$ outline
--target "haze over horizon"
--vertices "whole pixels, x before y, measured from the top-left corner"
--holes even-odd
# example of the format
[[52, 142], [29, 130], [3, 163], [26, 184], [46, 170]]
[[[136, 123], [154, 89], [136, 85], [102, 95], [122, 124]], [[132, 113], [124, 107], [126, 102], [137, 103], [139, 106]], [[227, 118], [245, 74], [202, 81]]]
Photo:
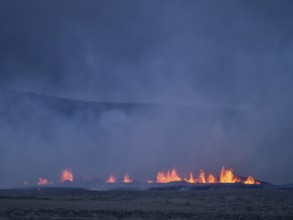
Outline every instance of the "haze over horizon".
[[55, 179], [63, 168], [71, 168], [77, 176], [87, 175], [105, 178], [112, 173], [120, 176], [128, 172], [133, 178], [146, 179], [153, 177], [158, 170], [176, 168], [182, 173], [203, 169], [217, 174], [222, 166], [233, 168], [239, 176], [253, 175], [258, 179], [278, 184], [293, 183], [292, 167], [293, 143], [293, 114], [293, 77], [293, 2], [288, 0], [280, 1], [269, 0], [249, 1], [223, 1], [159, 0], [139, 1], [135, 0], [87, 1], [68, 0], [58, 1], [0, 1], [0, 188], [15, 186], [28, 179], [35, 180], [40, 177]]

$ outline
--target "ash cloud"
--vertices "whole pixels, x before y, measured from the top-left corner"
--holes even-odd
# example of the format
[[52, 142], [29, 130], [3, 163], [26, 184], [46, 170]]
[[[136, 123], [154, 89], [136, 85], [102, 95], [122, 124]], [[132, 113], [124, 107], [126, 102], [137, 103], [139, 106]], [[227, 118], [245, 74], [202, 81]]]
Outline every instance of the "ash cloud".
[[291, 156], [293, 152], [292, 143], [292, 96], [293, 66], [291, 60], [293, 49], [292, 17], [293, 5], [290, 1], [195, 1], [24, 1], [0, 2], [0, 88], [0, 187], [14, 186], [26, 180], [35, 180], [42, 176], [56, 181], [62, 168], [71, 168], [77, 176], [90, 175], [105, 178], [111, 173], [121, 177], [128, 171], [133, 179], [143, 180], [154, 177], [157, 170], [175, 168], [181, 173], [202, 169], [218, 173], [222, 165], [233, 168], [240, 175], [253, 175], [260, 179], [275, 183], [293, 183]]

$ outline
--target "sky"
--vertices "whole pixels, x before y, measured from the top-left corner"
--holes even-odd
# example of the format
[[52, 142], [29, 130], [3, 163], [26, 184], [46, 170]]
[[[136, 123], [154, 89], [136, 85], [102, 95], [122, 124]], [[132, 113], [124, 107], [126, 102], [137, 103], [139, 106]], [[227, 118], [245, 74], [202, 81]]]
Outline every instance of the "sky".
[[[79, 175], [94, 175], [103, 178], [111, 172], [121, 176], [125, 171], [141, 179], [151, 178], [158, 170], [176, 168], [182, 173], [200, 169], [216, 172], [224, 165], [232, 168], [241, 175], [253, 175], [260, 179], [277, 184], [293, 182], [292, 167], [293, 148], [292, 144], [293, 76], [293, 30], [293, 2], [288, 0], [230, 1], [157, 0], [139, 1], [135, 0], [39, 1], [19, 1], [12, 0], [0, 2], [0, 105], [0, 177], [0, 187], [14, 186], [25, 179], [35, 179], [42, 176], [54, 179], [61, 169], [69, 167]], [[129, 111], [122, 107], [103, 109], [102, 113], [95, 113], [95, 106], [76, 110], [74, 114], [67, 114], [46, 104], [48, 96], [63, 98], [66, 106], [69, 99], [84, 102], [131, 103], [144, 105]], [[27, 92], [44, 96], [44, 100], [16, 97]], [[6, 95], [7, 91], [18, 91], [13, 95]]]

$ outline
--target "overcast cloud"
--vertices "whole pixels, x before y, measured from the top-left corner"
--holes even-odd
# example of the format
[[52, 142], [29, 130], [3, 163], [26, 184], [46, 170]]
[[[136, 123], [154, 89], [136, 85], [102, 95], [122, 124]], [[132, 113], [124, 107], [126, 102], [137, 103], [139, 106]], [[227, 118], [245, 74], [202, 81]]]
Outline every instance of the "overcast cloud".
[[[229, 1], [157, 0], [139, 1], [135, 0], [87, 1], [11, 1], [0, 2], [0, 86], [1, 90], [0, 97], [0, 154], [0, 187], [14, 186], [25, 179], [35, 179], [42, 176], [54, 179], [60, 170], [66, 167], [72, 168], [79, 175], [94, 175], [104, 179], [110, 173], [121, 175], [128, 172], [139, 179], [153, 178], [157, 170], [176, 167], [181, 173], [202, 169], [218, 172], [222, 165], [232, 167], [241, 175], [253, 175], [261, 179], [275, 183], [293, 183], [292, 166], [293, 147], [292, 142], [293, 121], [292, 116], [293, 72], [293, 1]], [[116, 106], [97, 111], [95, 104], [75, 110], [72, 114], [64, 111], [55, 104], [47, 104], [47, 97], [34, 99], [22, 92], [32, 92], [38, 94], [84, 101], [147, 104], [137, 107]], [[64, 100], [67, 109], [71, 101]]]

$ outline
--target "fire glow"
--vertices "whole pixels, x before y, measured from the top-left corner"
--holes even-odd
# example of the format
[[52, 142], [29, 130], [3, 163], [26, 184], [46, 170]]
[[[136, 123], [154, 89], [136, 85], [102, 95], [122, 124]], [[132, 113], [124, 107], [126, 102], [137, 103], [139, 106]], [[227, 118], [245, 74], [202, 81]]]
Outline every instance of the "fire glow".
[[[198, 175], [194, 175], [191, 171], [188, 176], [182, 177], [179, 175], [176, 169], [173, 169], [165, 172], [163, 171], [158, 171], [155, 180], [148, 179], [145, 183], [151, 184], [156, 183], [160, 184], [164, 184], [172, 182], [184, 182], [192, 184], [214, 184], [218, 183], [223, 184], [230, 184], [237, 183], [248, 184], [253, 185], [254, 184], [258, 184], [262, 183], [254, 179], [251, 175], [246, 178], [235, 175], [231, 168], [225, 169], [223, 166], [218, 177], [211, 173], [206, 174], [201, 168]], [[64, 169], [60, 175], [60, 183], [70, 182], [74, 182], [74, 177], [73, 172], [69, 169]], [[40, 186], [51, 184], [53, 183], [44, 178], [39, 178], [36, 184]], [[133, 183], [133, 180], [127, 172], [123, 177], [120, 182], [125, 183]], [[111, 174], [105, 182], [108, 183], [115, 183], [119, 182], [114, 175]], [[92, 182], [94, 178], [85, 176], [82, 179], [87, 182]], [[28, 181], [24, 181], [24, 185], [28, 185]]]
[[48, 184], [48, 180], [44, 178], [39, 178], [39, 181], [38, 179], [37, 185], [47, 185]]
[[123, 183], [130, 183], [134, 181], [130, 178], [129, 174], [125, 174], [124, 178], [123, 179]]
[[[259, 184], [261, 183], [257, 181], [251, 176], [250, 176], [246, 179], [243, 180], [239, 177], [234, 174], [232, 169], [225, 169], [223, 166], [220, 172], [219, 178], [216, 178], [213, 174], [209, 174], [206, 179], [206, 177], [205, 172], [201, 169], [197, 178], [194, 178], [193, 174], [191, 173], [190, 173], [188, 178], [184, 178], [184, 181], [190, 183], [196, 184], [197, 183], [203, 184], [222, 183], [241, 183], [239, 182], [246, 184]], [[171, 170], [173, 171], [162, 172], [164, 171], [159, 171], [157, 174], [156, 182], [159, 183], [165, 183], [182, 181], [182, 179], [177, 173], [175, 169]]]
[[116, 178], [112, 175], [110, 175], [106, 182], [109, 183], [115, 183], [116, 182]]
[[156, 182], [159, 183], [165, 183], [178, 181], [182, 181], [182, 180], [178, 175], [175, 169], [171, 170], [173, 171], [167, 171], [166, 173], [162, 171], [157, 173], [157, 178]]
[[74, 181], [74, 177], [72, 171], [68, 169], [64, 169], [66, 170], [63, 170], [60, 177], [60, 181], [61, 183], [68, 182], [72, 182]]

